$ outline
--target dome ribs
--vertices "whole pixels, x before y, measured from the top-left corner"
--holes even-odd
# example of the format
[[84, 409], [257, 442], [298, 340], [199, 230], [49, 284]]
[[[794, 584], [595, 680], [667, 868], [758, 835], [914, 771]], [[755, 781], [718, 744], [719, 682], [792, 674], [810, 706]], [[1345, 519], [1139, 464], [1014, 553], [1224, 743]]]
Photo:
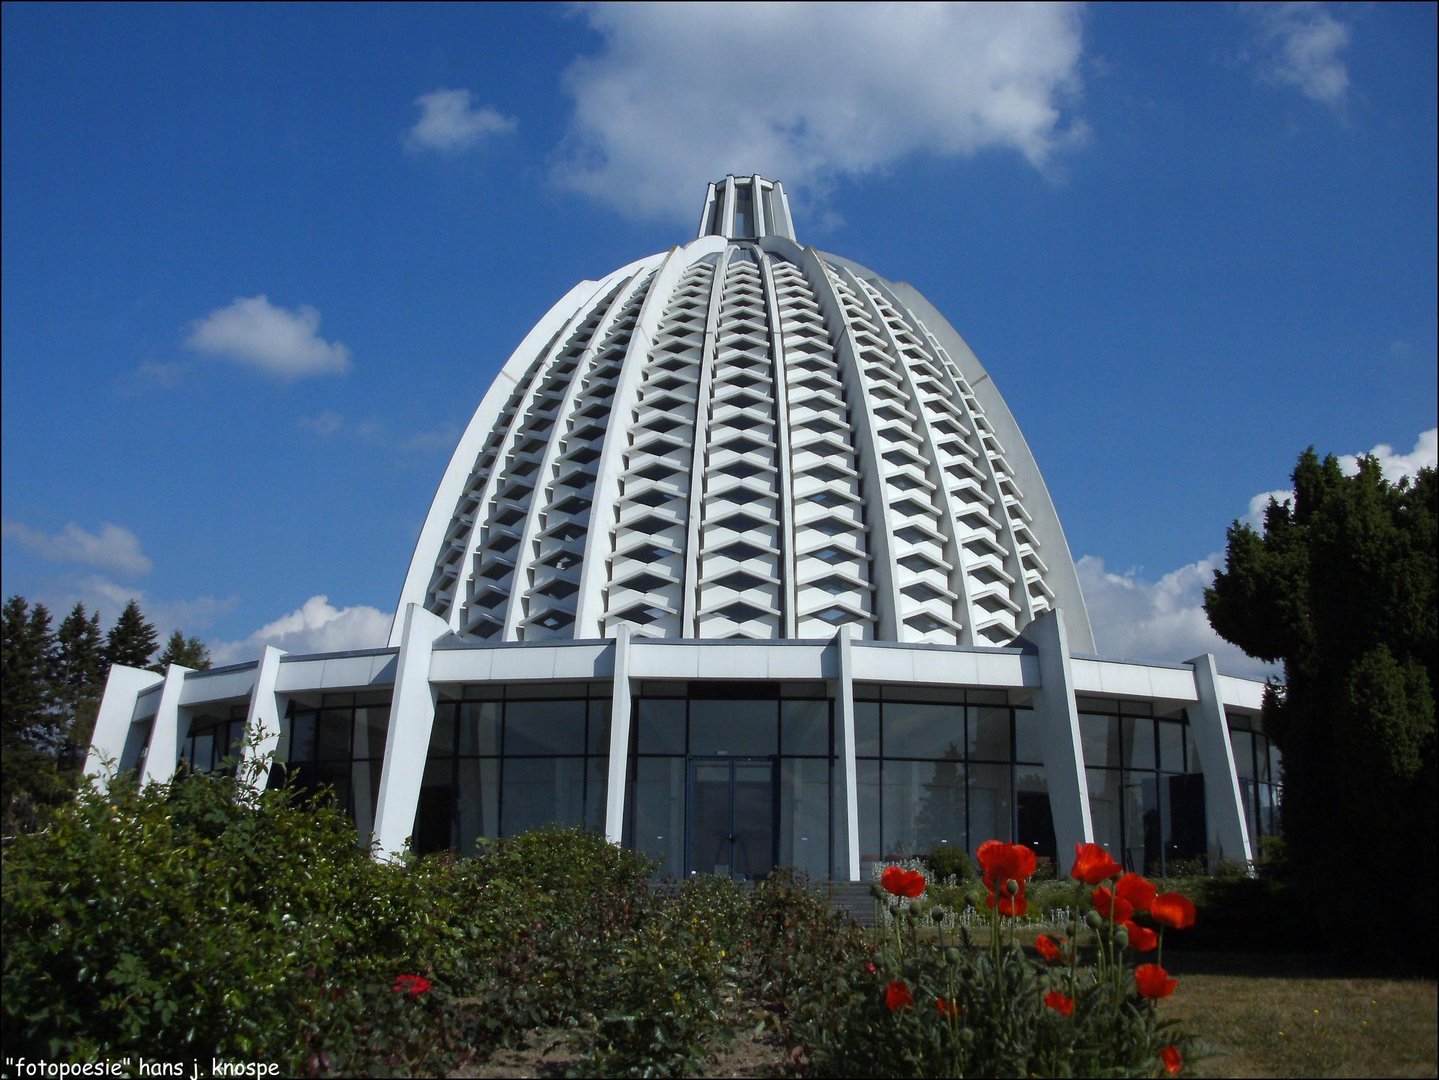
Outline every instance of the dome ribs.
[[[551, 439], [538, 483], [548, 496], [545, 505], [531, 508], [522, 557], [532, 561], [528, 590], [520, 579], [506, 617], [506, 638], [530, 640], [559, 636], [574, 626], [581, 569], [593, 509], [598, 465], [611, 420], [615, 388], [639, 314], [654, 279], [654, 270], [633, 279], [610, 306], [571, 383], [562, 415], [574, 418]], [[557, 591], [552, 585], [559, 576], [574, 588]]]
[[[700, 501], [694, 556], [694, 637], [778, 638], [783, 636], [783, 564], [777, 427], [772, 339], [763, 278], [757, 261], [738, 256], [744, 248], [731, 248], [711, 309], [715, 325], [713, 350], [701, 379], [704, 440], [695, 469]], [[741, 562], [722, 550], [740, 542], [755, 553]]]
[[705, 322], [715, 269], [712, 261], [695, 262], [683, 272], [660, 319], [643, 372], [623, 460], [619, 502], [604, 599], [604, 631], [607, 635], [621, 622], [667, 636], [680, 636], [688, 504]]

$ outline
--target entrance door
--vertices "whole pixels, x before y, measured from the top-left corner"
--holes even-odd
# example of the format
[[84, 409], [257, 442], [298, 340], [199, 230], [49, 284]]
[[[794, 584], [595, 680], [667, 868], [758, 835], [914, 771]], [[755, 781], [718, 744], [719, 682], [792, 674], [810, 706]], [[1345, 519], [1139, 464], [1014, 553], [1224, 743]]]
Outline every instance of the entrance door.
[[766, 877], [776, 863], [775, 786], [773, 759], [701, 758], [690, 760], [689, 825], [687, 867], [689, 873], [712, 873], [738, 880], [755, 880]]

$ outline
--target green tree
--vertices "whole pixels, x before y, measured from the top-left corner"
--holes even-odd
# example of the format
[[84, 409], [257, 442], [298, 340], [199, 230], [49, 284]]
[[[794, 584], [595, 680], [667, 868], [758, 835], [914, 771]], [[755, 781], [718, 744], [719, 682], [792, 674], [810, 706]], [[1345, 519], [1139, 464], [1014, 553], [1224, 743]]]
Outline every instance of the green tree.
[[145, 619], [136, 602], [132, 599], [128, 603], [107, 636], [104, 653], [107, 665], [120, 664], [137, 668], [148, 668], [157, 647], [157, 633], [155, 627]]
[[1284, 678], [1268, 687], [1264, 705], [1264, 724], [1283, 754], [1283, 819], [1289, 872], [1321, 924], [1353, 941], [1356, 937], [1414, 952], [1417, 946], [1430, 966], [1435, 957], [1436, 789], [1434, 690], [1439, 660], [1439, 519], [1434, 468], [1392, 485], [1373, 458], [1361, 459], [1356, 476], [1345, 476], [1333, 455], [1321, 461], [1310, 447], [1295, 466], [1293, 504], [1270, 501], [1262, 535], [1238, 522], [1229, 530], [1226, 566], [1206, 593], [1206, 610], [1216, 632], [1259, 659], [1284, 662]]
[[51, 682], [56, 649], [49, 610], [42, 604], [31, 605], [21, 596], [11, 596], [0, 612], [3, 642], [0, 646], [0, 741], [0, 815], [6, 836], [36, 827], [38, 808], [62, 800], [67, 787], [57, 768], [54, 753], [60, 740]]
[[55, 706], [63, 715], [64, 743], [60, 756], [62, 767], [78, 767], [91, 737], [107, 671], [99, 613], [87, 614], [82, 603], [78, 603], [61, 623], [56, 635], [56, 650], [50, 683]]
[[212, 663], [207, 646], [196, 637], [187, 637], [177, 629], [167, 640], [165, 648], [155, 663], [151, 666], [151, 670], [163, 673], [171, 663], [196, 670], [208, 670]]

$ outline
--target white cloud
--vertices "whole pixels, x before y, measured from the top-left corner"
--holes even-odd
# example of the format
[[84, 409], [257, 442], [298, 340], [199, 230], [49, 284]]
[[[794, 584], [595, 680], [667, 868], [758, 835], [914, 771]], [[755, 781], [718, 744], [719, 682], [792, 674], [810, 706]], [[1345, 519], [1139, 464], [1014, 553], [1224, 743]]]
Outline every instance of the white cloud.
[[346, 372], [350, 365], [349, 351], [343, 344], [327, 342], [316, 335], [321, 319], [320, 312], [305, 304], [292, 311], [271, 304], [265, 295], [247, 298], [237, 298], [230, 306], [217, 309], [194, 323], [185, 344], [189, 349], [230, 359], [272, 375], [287, 378]]
[[510, 132], [516, 129], [517, 121], [488, 106], [475, 106], [471, 91], [459, 89], [444, 89], [422, 95], [414, 100], [422, 115], [408, 133], [407, 144], [412, 150], [429, 149], [447, 152], [456, 152], [469, 148], [488, 136]]
[[294, 653], [332, 652], [381, 647], [387, 643], [391, 615], [369, 606], [337, 608], [329, 604], [327, 596], [318, 595], [310, 598], [299, 608], [262, 627], [242, 641], [216, 643], [210, 647], [216, 665], [256, 659], [265, 645], [272, 645]]
[[1204, 653], [1214, 654], [1222, 672], [1261, 678], [1278, 670], [1246, 655], [1239, 649], [1216, 635], [1203, 610], [1203, 591], [1222, 562], [1222, 554], [1217, 553], [1173, 571], [1154, 581], [1146, 580], [1132, 570], [1120, 575], [1107, 570], [1101, 558], [1085, 555], [1075, 565], [1100, 654], [1121, 658], [1164, 663], [1178, 663]]
[[333, 435], [341, 429], [344, 423], [340, 415], [330, 410], [326, 410], [313, 416], [303, 416], [298, 419], [298, 425], [317, 434], [322, 437], [328, 437]]
[[1063, 109], [1078, 93], [1082, 33], [1078, 5], [856, 4], [612, 4], [585, 5], [582, 13], [605, 40], [599, 53], [575, 61], [564, 76], [576, 104], [571, 126], [553, 175], [561, 184], [600, 199], [635, 217], [696, 218], [705, 182], [731, 174], [762, 173], [798, 190], [821, 191], [838, 179], [875, 173], [916, 154], [969, 155], [990, 148], [1016, 151], [1035, 167], [1046, 168], [1059, 150], [1082, 136], [1084, 127]]
[[[1385, 479], [1394, 484], [1404, 477], [1414, 477], [1422, 467], [1439, 467], [1439, 428], [1431, 428], [1419, 434], [1412, 451], [1406, 454], [1397, 453], [1390, 444], [1378, 444], [1366, 454], [1378, 460]], [[1242, 520], [1257, 530], [1262, 530], [1265, 511], [1271, 498], [1281, 503], [1294, 501], [1293, 489], [1282, 489], [1254, 495], [1250, 500], [1248, 511]], [[1347, 476], [1357, 475], [1359, 455], [1338, 455], [1340, 470]]]
[[127, 576], [143, 576], [153, 569], [153, 561], [143, 554], [138, 537], [128, 529], [108, 523], [102, 524], [98, 534], [89, 532], [70, 522], [59, 533], [49, 534], [20, 522], [6, 521], [3, 525], [3, 535], [48, 560], [86, 565]]
[[1350, 38], [1350, 28], [1322, 5], [1315, 3], [1273, 3], [1241, 6], [1251, 20], [1256, 32], [1255, 46], [1252, 57], [1261, 76], [1270, 81], [1293, 87], [1311, 99], [1336, 108], [1344, 104], [1349, 85], [1347, 65], [1341, 55]]

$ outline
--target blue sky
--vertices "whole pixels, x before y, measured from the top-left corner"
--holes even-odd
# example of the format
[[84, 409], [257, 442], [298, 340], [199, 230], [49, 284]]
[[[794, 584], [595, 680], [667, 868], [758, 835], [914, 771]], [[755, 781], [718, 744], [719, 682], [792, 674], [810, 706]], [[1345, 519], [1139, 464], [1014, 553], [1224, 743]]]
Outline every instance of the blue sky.
[[1261, 494], [1283, 489], [1300, 450], [1381, 454], [1393, 476], [1436, 457], [1436, 6], [1430, 5], [843, 6], [83, 6], [5, 4], [3, 44], [3, 588], [65, 611], [78, 599], [110, 621], [132, 595], [161, 627], [200, 635], [222, 661], [252, 658], [266, 639], [296, 651], [380, 644], [422, 520], [454, 443], [502, 362], [537, 318], [575, 282], [692, 238], [706, 181], [734, 171], [778, 177], [790, 193], [800, 240], [915, 284], [970, 341], [1025, 430], [1064, 523], [1104, 652], [1172, 661], [1212, 648], [1233, 672], [1257, 670], [1210, 634], [1197, 604], [1229, 525]]

